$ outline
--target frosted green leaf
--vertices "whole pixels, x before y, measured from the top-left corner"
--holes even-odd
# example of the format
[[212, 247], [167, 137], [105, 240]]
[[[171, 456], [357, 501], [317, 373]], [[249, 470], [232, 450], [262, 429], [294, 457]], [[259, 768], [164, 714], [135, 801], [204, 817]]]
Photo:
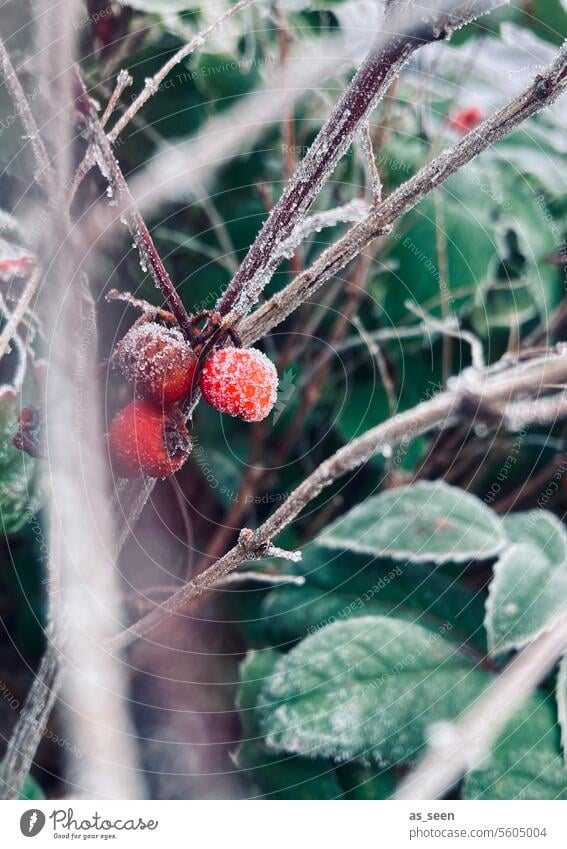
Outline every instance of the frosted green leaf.
[[431, 724], [443, 720], [452, 720], [477, 697], [490, 680], [489, 673], [476, 668], [470, 659], [460, 654], [441, 632], [433, 633], [420, 626], [390, 617], [369, 616], [328, 626], [303, 640], [298, 646], [278, 660], [271, 675], [262, 687], [258, 701], [260, 722], [268, 747], [273, 751], [313, 757], [333, 758], [337, 763], [357, 758], [384, 766], [411, 761], [418, 757]]
[[265, 680], [272, 672], [280, 653], [274, 650], [249, 652], [241, 667], [241, 684], [237, 701], [242, 725], [242, 739], [234, 756], [237, 765], [251, 773], [258, 788], [258, 795], [271, 799], [334, 799], [341, 796], [342, 789], [336, 775], [333, 762], [306, 760], [295, 756], [277, 755], [267, 749], [258, 725], [256, 706], [259, 692]]
[[532, 543], [522, 542], [511, 546], [496, 563], [487, 601], [485, 621], [490, 653], [494, 655], [513, 649], [521, 648], [554, 625], [557, 620], [567, 609], [567, 560], [558, 562], [551, 559], [554, 551], [558, 550], [557, 545], [552, 545], [550, 537], [550, 544], [544, 549]]
[[441, 482], [420, 482], [413, 485], [390, 490], [366, 500], [323, 531], [317, 542], [322, 546], [345, 549], [414, 562], [463, 562], [494, 557], [503, 549], [506, 539], [500, 519], [475, 496]]
[[525, 542], [538, 546], [550, 563], [560, 564], [567, 561], [567, 534], [563, 525], [555, 515], [545, 510], [532, 510], [532, 511], [513, 513], [503, 518], [504, 529], [511, 541], [515, 543]]

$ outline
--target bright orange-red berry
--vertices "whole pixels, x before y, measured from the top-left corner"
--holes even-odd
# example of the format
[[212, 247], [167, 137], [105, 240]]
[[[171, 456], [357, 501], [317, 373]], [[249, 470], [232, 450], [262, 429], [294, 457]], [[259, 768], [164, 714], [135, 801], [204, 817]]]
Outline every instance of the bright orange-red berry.
[[136, 400], [129, 404], [116, 415], [111, 424], [108, 435], [108, 442], [113, 468], [117, 475], [124, 477], [136, 477], [144, 473], [153, 477], [165, 477], [174, 473], [180, 469], [188, 458], [192, 445], [183, 415], [176, 406], [165, 410], [159, 409], [146, 400]]
[[471, 106], [471, 107], [461, 110], [455, 113], [448, 118], [449, 125], [455, 130], [462, 134], [468, 132], [480, 123], [483, 118], [482, 110], [477, 106]]
[[227, 347], [213, 351], [206, 361], [200, 376], [200, 386], [203, 396], [210, 405], [221, 412], [234, 416], [238, 416], [246, 421], [255, 422], [263, 420], [271, 411], [276, 400], [278, 383], [277, 373], [274, 365], [263, 353], [256, 349]]
[[169, 405], [187, 396], [191, 390], [198, 360], [181, 333], [176, 329], [164, 327], [154, 322], [149, 322], [134, 326], [124, 337], [117, 346], [113, 358], [127, 380], [133, 383], [136, 389], [141, 395], [159, 405]]

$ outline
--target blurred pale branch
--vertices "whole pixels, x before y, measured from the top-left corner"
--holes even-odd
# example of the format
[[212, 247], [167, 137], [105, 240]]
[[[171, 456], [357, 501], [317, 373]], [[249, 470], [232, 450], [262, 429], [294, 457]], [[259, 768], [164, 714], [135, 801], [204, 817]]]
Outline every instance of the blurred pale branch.
[[423, 800], [441, 798], [459, 781], [466, 772], [479, 766], [488, 755], [499, 734], [527, 698], [547, 676], [565, 652], [567, 645], [567, 619], [563, 618], [552, 629], [538, 637], [534, 642], [517, 655], [460, 719], [453, 723], [446, 723], [433, 729], [430, 750], [419, 764], [401, 783], [395, 798], [402, 800]]

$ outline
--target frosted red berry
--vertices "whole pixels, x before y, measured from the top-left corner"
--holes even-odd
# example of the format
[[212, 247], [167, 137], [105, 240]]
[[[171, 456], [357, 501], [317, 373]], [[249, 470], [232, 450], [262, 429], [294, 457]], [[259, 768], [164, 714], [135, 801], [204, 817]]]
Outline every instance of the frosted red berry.
[[188, 395], [191, 390], [198, 360], [181, 333], [175, 329], [165, 327], [154, 322], [149, 322], [135, 326], [128, 332], [117, 346], [113, 358], [127, 380], [133, 383], [139, 394], [159, 405], [168, 405], [176, 402]]
[[462, 110], [460, 110], [449, 117], [448, 122], [451, 127], [462, 134], [468, 132], [480, 123], [483, 118], [482, 110], [477, 106], [472, 106]]
[[213, 351], [205, 363], [200, 376], [200, 386], [203, 396], [210, 405], [221, 412], [234, 416], [238, 416], [249, 423], [263, 420], [271, 411], [276, 400], [278, 383], [277, 373], [274, 364], [258, 349], [229, 347]]
[[144, 473], [153, 477], [165, 477], [174, 473], [180, 469], [188, 458], [192, 445], [182, 413], [176, 406], [165, 410], [159, 409], [146, 400], [136, 400], [129, 404], [116, 415], [111, 424], [108, 435], [108, 442], [113, 468], [116, 474], [122, 477], [136, 477]]

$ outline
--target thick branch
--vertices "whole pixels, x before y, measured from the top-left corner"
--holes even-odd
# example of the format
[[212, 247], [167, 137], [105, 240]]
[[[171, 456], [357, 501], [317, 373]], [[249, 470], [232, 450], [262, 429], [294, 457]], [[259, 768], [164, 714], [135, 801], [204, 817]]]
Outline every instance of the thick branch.
[[435, 9], [426, 13], [420, 8], [419, 17], [404, 28], [405, 19], [388, 17], [389, 24], [401, 33], [393, 35], [370, 52], [330, 115], [275, 206], [232, 281], [217, 305], [218, 311], [226, 317], [233, 309], [237, 318], [242, 317], [256, 301], [280, 262], [277, 246], [288, 237], [305, 215], [338, 162], [349, 148], [354, 136], [414, 51], [425, 44], [442, 39], [451, 34], [455, 26], [459, 26], [502, 4], [499, 0], [468, 0], [456, 3], [451, 11]]
[[174, 613], [182, 613], [192, 600], [214, 586], [218, 580], [237, 568], [241, 563], [262, 557], [276, 536], [297, 517], [307, 504], [339, 478], [363, 465], [386, 446], [402, 441], [407, 442], [435, 427], [442, 427], [451, 424], [461, 416], [470, 416], [472, 406], [481, 414], [485, 408], [492, 409], [493, 405], [503, 403], [526, 393], [538, 393], [545, 384], [567, 381], [567, 350], [563, 347], [553, 353], [515, 364], [505, 358], [496, 365], [481, 372], [475, 369], [468, 370], [459, 378], [454, 389], [440, 394], [410, 410], [395, 416], [352, 441], [325, 461], [293, 491], [285, 503], [274, 512], [255, 532], [248, 530], [242, 531], [238, 543], [225, 555], [205, 571], [186, 584], [158, 608], [112, 639], [108, 646], [114, 650], [124, 648], [137, 638], [146, 634]]
[[518, 127], [521, 123], [558, 99], [567, 89], [567, 45], [559, 51], [554, 62], [521, 94], [486, 120], [457, 143], [421, 169], [414, 177], [407, 181], [371, 212], [365, 221], [351, 228], [342, 238], [323, 253], [311, 267], [297, 277], [242, 323], [238, 331], [247, 345], [264, 336], [317, 290], [320, 286], [357, 256], [376, 236], [389, 230], [398, 218], [410, 210], [435, 188], [489, 147]]

